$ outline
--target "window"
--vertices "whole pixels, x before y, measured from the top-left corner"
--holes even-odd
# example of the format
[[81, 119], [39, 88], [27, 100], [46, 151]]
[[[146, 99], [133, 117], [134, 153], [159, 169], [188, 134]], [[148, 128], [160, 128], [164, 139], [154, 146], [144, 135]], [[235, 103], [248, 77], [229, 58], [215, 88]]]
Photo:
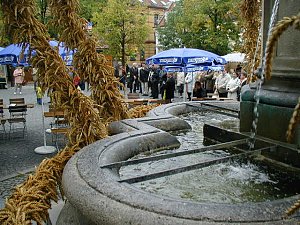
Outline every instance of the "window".
[[157, 26], [159, 22], [159, 15], [158, 14], [154, 14], [154, 26]]

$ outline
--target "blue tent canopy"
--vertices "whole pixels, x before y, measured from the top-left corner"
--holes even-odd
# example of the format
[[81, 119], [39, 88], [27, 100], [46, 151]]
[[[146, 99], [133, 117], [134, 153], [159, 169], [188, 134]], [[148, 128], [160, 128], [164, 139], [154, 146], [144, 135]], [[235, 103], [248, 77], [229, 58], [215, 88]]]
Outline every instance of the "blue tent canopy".
[[179, 65], [184, 66], [188, 64], [200, 64], [204, 66], [209, 66], [215, 64], [215, 65], [222, 64], [226, 64], [226, 60], [223, 58], [213, 53], [203, 50], [188, 48], [173, 48], [175, 49], [171, 49], [158, 53], [155, 55], [146, 59], [146, 63], [148, 64], [167, 65]]
[[163, 69], [167, 72], [180, 72], [184, 70], [184, 68], [180, 66], [165, 66]]
[[206, 71], [210, 69], [210, 66], [193, 65], [192, 65], [187, 65], [185, 68], [185, 72], [193, 72], [202, 71]]
[[[15, 65], [13, 66], [20, 64], [24, 66], [29, 66], [30, 64], [29, 63], [30, 57], [35, 55], [35, 51], [30, 49], [29, 45], [27, 44], [12, 44], [0, 51], [0, 65]], [[50, 45], [54, 47], [59, 45], [59, 53], [68, 66], [72, 64], [73, 55], [75, 51], [74, 50], [70, 50], [70, 51], [65, 47], [63, 43], [60, 43], [60, 44], [56, 41], [49, 41]], [[21, 58], [21, 56], [22, 51], [23, 52], [23, 56]]]
[[[16, 64], [18, 63], [24, 65], [28, 64], [29, 59], [29, 55], [30, 51], [29, 50], [29, 46], [21, 45], [23, 44], [17, 45], [19, 44], [12, 44], [0, 51], [0, 64], [3, 65], [12, 64]], [[25, 48], [24, 51], [24, 55], [23, 59], [20, 59], [20, 55], [22, 51], [23, 48]]]

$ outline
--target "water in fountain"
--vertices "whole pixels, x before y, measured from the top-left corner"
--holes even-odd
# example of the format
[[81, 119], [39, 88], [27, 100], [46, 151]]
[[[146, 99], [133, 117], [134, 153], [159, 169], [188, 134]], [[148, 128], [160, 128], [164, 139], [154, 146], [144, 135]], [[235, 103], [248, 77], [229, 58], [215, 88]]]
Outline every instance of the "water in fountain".
[[[276, 170], [250, 158], [247, 158], [214, 165], [200, 169], [183, 173], [151, 180], [134, 184], [136, 186], [149, 192], [172, 197], [202, 202], [234, 203], [251, 202], [257, 202], [278, 199], [297, 194], [297, 188], [300, 184], [300, 178], [283, 171]], [[238, 131], [238, 119], [223, 115], [212, 113], [208, 111], [184, 115], [181, 117], [190, 123], [193, 129], [186, 132], [179, 132], [175, 135], [181, 143], [181, 148], [174, 150], [168, 150], [154, 154], [160, 154], [168, 152], [181, 151], [187, 150], [193, 148], [203, 147], [203, 136], [202, 129], [204, 123], [209, 123], [224, 128]], [[184, 166], [232, 155], [238, 153], [233, 150], [227, 149], [217, 149], [203, 152], [191, 155], [144, 163], [130, 166], [122, 167], [120, 172], [121, 179], [136, 176], [140, 176], [176, 167]], [[135, 158], [141, 158], [149, 155], [140, 154]]]

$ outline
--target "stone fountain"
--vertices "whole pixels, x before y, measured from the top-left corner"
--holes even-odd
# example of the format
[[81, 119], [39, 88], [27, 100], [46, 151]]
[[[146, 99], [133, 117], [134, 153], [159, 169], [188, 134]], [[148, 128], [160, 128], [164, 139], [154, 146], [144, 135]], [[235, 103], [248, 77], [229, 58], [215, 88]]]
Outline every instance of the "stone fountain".
[[[297, 224], [300, 213], [283, 219], [284, 211], [300, 198], [300, 194], [272, 201], [252, 203], [228, 204], [194, 202], [150, 193], [135, 187], [130, 184], [137, 180], [154, 178], [160, 174], [149, 174], [143, 177], [136, 177], [132, 179], [120, 179], [119, 170], [122, 166], [154, 160], [155, 156], [134, 160], [130, 159], [142, 152], [153, 152], [162, 149], [179, 147], [180, 143], [169, 131], [190, 129], [190, 125], [177, 117], [178, 115], [200, 110], [204, 107], [212, 106], [222, 108], [225, 103], [207, 102], [187, 102], [165, 105], [152, 110], [145, 118], [115, 122], [110, 125], [110, 132], [111, 136], [86, 147], [76, 154], [66, 165], [63, 176], [63, 187], [67, 201], [57, 221], [57, 225], [80, 225], [87, 224], [91, 225], [102, 224], [108, 225], [117, 224], [170, 225], [183, 224], [187, 225], [236, 224]], [[300, 33], [290, 32], [283, 36], [278, 45], [274, 64], [272, 80], [265, 83], [261, 92], [261, 100], [259, 106], [259, 119], [256, 145], [254, 149], [270, 162], [289, 166], [299, 173], [299, 149], [295, 146], [299, 145], [299, 136], [295, 137], [293, 145], [285, 143], [285, 132], [300, 93], [300, 66], [298, 62], [300, 57]], [[204, 134], [210, 138], [223, 143], [218, 146], [246, 146], [253, 119], [254, 97], [255, 89], [252, 85], [243, 92], [240, 108], [240, 132], [231, 132], [210, 126], [204, 126]], [[279, 9], [279, 18], [296, 14], [300, 5], [300, 1], [283, 1]], [[270, 16], [271, 2], [266, 0], [264, 4], [264, 24], [267, 24]], [[241, 154], [253, 154], [246, 147]], [[176, 153], [168, 156], [163, 155], [158, 157], [176, 157]], [[174, 170], [170, 173], [176, 173], [181, 171]], [[169, 171], [164, 171], [165, 176]], [[264, 38], [266, 33], [264, 28]]]

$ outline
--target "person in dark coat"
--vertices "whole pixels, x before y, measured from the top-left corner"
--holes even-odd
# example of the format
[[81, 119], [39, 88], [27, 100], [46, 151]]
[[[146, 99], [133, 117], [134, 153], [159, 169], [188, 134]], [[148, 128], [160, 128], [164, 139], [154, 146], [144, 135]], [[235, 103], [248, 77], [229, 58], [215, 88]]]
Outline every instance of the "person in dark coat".
[[134, 81], [133, 82], [133, 92], [135, 93], [140, 90], [140, 85], [141, 87], [139, 79], [139, 72], [138, 65], [137, 63], [133, 63], [132, 69], [131, 70], [133, 77]]
[[205, 88], [203, 86], [200, 81], [196, 81], [195, 84], [193, 91], [193, 97], [200, 98], [202, 98], [207, 97], [207, 93]]
[[138, 78], [138, 71], [137, 64], [135, 63], [132, 64], [134, 65], [130, 68], [129, 72], [128, 87], [130, 89], [130, 93], [135, 92], [136, 92], [136, 84], [135, 82]]
[[163, 98], [165, 87], [166, 82], [168, 78], [167, 75], [167, 73], [164, 73], [160, 71], [160, 77], [159, 84], [161, 97]]
[[167, 79], [165, 84], [165, 88], [163, 98], [166, 102], [167, 103], [171, 103], [171, 101], [174, 97], [175, 87], [175, 80], [173, 76], [173, 73], [169, 73], [171, 72], [167, 73]]
[[149, 74], [149, 70], [145, 64], [143, 63], [142, 62], [141, 67], [139, 72], [140, 76], [140, 80], [142, 85], [142, 88], [143, 96], [148, 96], [148, 84]]
[[214, 73], [215, 72], [209, 69], [205, 75], [204, 76], [204, 87], [207, 93], [212, 93], [214, 92], [213, 88], [214, 90], [215, 80], [213, 79]]
[[152, 69], [151, 84], [151, 94], [154, 99], [157, 99], [159, 94], [159, 87], [158, 89], [159, 81], [159, 72], [157, 67], [155, 65]]

